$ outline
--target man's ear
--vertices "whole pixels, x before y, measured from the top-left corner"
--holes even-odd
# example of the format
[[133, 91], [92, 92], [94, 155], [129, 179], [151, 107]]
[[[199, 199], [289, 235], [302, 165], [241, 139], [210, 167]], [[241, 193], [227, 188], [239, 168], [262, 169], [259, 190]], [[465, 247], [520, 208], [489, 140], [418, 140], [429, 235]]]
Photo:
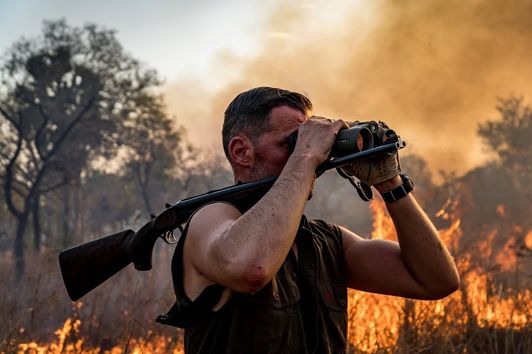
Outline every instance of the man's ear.
[[228, 149], [231, 160], [237, 165], [244, 167], [250, 166], [253, 164], [254, 154], [254, 149], [253, 145], [247, 136], [238, 134], [231, 139], [228, 145]]

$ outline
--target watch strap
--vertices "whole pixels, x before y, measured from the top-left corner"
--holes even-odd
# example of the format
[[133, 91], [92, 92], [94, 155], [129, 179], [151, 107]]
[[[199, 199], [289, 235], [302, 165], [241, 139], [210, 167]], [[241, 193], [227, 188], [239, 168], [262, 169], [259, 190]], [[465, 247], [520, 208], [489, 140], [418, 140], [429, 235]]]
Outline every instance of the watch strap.
[[402, 184], [394, 188], [387, 192], [380, 194], [386, 203], [392, 203], [406, 196], [413, 190], [414, 186], [412, 179], [406, 174], [403, 173], [399, 175], [402, 181]]

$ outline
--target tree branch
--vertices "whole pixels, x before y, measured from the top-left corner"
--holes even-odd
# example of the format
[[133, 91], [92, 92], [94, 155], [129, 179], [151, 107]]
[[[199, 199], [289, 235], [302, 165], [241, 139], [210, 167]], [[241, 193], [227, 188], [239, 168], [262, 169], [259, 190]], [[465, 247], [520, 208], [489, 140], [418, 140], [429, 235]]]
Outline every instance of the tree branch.
[[62, 178], [61, 182], [56, 183], [56, 184], [46, 188], [39, 189], [38, 192], [42, 194], [46, 194], [60, 188], [65, 185], [67, 185], [67, 183], [64, 178], [63, 180]]
[[47, 155], [43, 157], [43, 160], [47, 160], [56, 153], [66, 138], [72, 130], [83, 117], [91, 107], [96, 98], [96, 94], [89, 99], [87, 103], [76, 117], [72, 121], [72, 122], [67, 125], [66, 129], [62, 132], [57, 140], [53, 145], [53, 148], [49, 151]]
[[7, 113], [7, 111], [3, 108], [1, 104], [0, 105], [0, 112], [19, 132], [19, 125], [11, 115]]
[[[13, 155], [10, 159], [6, 167], [6, 171], [4, 187], [4, 192], [6, 203], [8, 210], [18, 219], [22, 219], [23, 215], [26, 210], [21, 211], [17, 209], [14, 203], [12, 195], [14, 187], [13, 182], [14, 177], [13, 170], [17, 159], [20, 153], [22, 145], [22, 134], [18, 126], [14, 125], [18, 133], [18, 138], [16, 143], [16, 147], [15, 151]], [[1, 113], [5, 115], [3, 108]]]
[[[33, 196], [36, 192], [38, 188], [46, 170], [48, 167], [47, 161], [57, 152], [69, 134], [76, 125], [83, 117], [87, 112], [93, 103], [96, 98], [96, 93], [87, 102], [87, 103], [76, 117], [69, 123], [64, 131], [60, 135], [58, 140], [54, 143], [52, 148], [43, 158], [43, 165], [37, 174], [27, 199], [26, 199], [25, 203], [29, 201]], [[25, 208], [29, 206], [26, 204]], [[99, 90], [95, 91], [98, 92]]]
[[44, 119], [42, 124], [41, 125], [38, 129], [35, 135], [35, 144], [37, 151], [38, 154], [41, 159], [43, 159], [43, 154], [40, 148], [39, 141], [40, 138], [43, 130], [50, 120], [50, 118], [46, 112], [45, 113], [44, 109], [41, 104], [32, 103], [32, 104], [37, 106], [40, 112]]

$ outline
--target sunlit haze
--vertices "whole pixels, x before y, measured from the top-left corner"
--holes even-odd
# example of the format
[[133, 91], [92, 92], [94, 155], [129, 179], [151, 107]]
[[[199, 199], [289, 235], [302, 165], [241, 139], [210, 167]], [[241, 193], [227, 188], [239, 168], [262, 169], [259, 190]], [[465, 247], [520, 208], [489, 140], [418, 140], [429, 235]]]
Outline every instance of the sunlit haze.
[[476, 133], [478, 122], [496, 118], [497, 98], [520, 94], [529, 103], [532, 99], [532, 67], [529, 63], [532, 52], [532, 2], [526, 0], [502, 1], [372, 1], [184, 1], [45, 1], [2, 1], [0, 5], [0, 50], [6, 50], [11, 43], [22, 36], [30, 37], [40, 34], [43, 19], [65, 18], [71, 26], [90, 22], [118, 30], [118, 38], [132, 55], [158, 71], [165, 80], [164, 92], [170, 113], [186, 128], [190, 139], [198, 146], [218, 146], [224, 108], [236, 94], [253, 86], [274, 85], [307, 93], [314, 102], [316, 114], [351, 120], [381, 119], [394, 127], [409, 144], [406, 152], [415, 152], [426, 158], [433, 172], [442, 170], [462, 173], [485, 162], [488, 157]]

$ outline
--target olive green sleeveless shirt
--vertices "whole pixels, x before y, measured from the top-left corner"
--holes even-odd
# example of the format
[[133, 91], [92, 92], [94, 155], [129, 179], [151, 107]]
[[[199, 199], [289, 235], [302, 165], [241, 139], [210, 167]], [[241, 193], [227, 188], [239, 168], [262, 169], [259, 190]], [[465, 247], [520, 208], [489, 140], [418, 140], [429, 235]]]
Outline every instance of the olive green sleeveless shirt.
[[234, 293], [228, 302], [219, 310], [215, 312], [210, 310], [219, 300], [224, 289], [221, 285], [208, 286], [193, 302], [185, 295], [183, 284], [183, 248], [187, 228], [179, 240], [172, 262], [172, 270], [176, 302], [168, 314], [159, 317], [158, 322], [179, 327], [185, 328], [185, 352], [193, 353], [345, 353], [347, 345], [346, 335], [347, 319], [347, 291], [341, 232], [338, 227], [319, 220], [308, 220], [303, 215], [296, 238], [298, 257], [291, 251], [273, 280], [254, 295]]

